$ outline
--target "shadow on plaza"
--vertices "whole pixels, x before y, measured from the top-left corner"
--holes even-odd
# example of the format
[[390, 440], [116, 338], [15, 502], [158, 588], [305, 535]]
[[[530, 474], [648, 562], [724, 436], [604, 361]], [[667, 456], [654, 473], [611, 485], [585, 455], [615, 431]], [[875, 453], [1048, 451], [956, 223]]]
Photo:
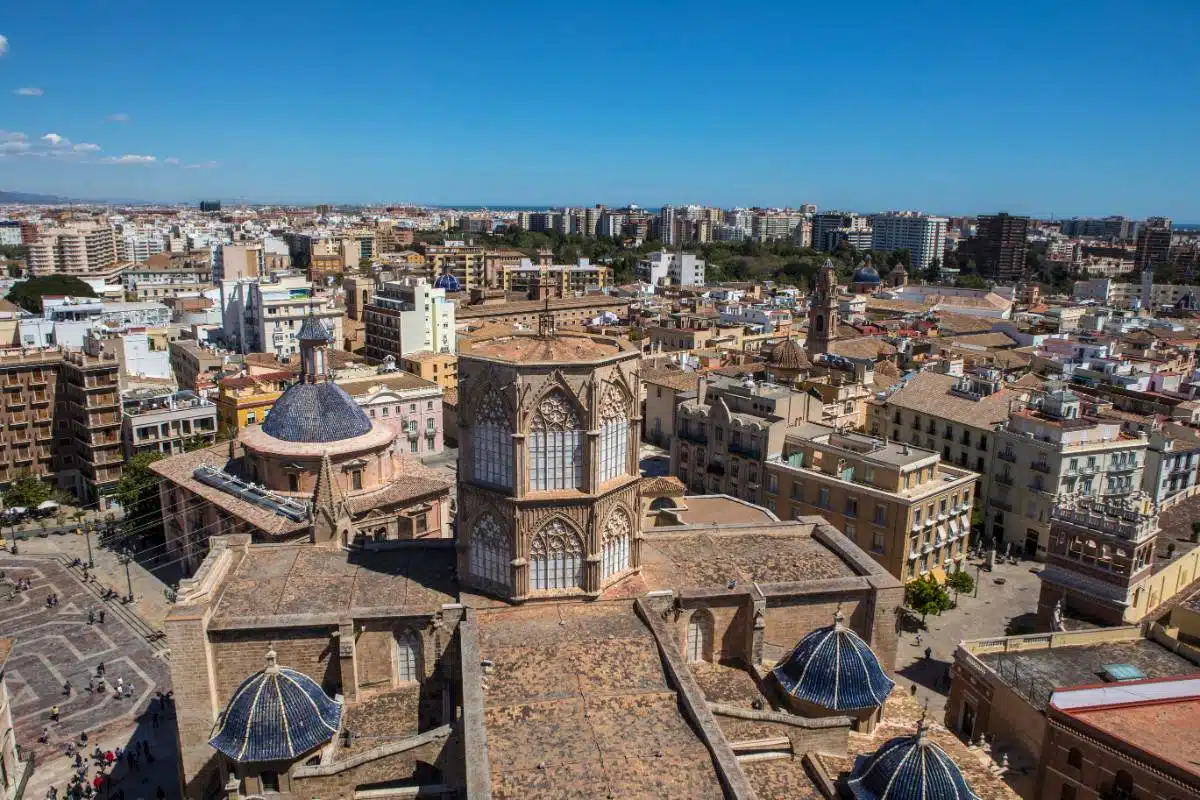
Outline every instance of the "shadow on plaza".
[[912, 682], [937, 693], [942, 694], [947, 693], [950, 683], [948, 678], [950, 666], [948, 661], [935, 658], [919, 658], [907, 666], [897, 671], [897, 673]]
[[[122, 757], [110, 766], [102, 767], [107, 778], [104, 787], [95, 797], [106, 799], [139, 800], [155, 800], [161, 787], [164, 797], [177, 798], [179, 793], [176, 721], [173, 707], [164, 704], [156, 696], [136, 719], [136, 726], [126, 741], [117, 741], [107, 734], [105, 727], [89, 732], [88, 742], [75, 741], [84, 764], [87, 768], [86, 779], [90, 784], [99, 772], [104, 759], [95, 757], [97, 747], [103, 753], [122, 748]], [[58, 768], [51, 759], [61, 759], [65, 766], [73, 762], [73, 757], [66, 755], [65, 744], [54, 755], [39, 758], [40, 769]], [[56, 785], [60, 797], [71, 797], [67, 794], [68, 784]], [[149, 747], [148, 753], [140, 747], [143, 742]], [[135, 761], [128, 757], [129, 752], [135, 753]]]

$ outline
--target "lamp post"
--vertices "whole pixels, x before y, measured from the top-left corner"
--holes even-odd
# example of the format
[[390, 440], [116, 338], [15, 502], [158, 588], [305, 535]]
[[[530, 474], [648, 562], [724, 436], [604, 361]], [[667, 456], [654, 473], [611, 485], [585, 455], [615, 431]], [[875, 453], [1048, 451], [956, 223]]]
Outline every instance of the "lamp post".
[[94, 568], [94, 564], [91, 545], [91, 530], [90, 526], [85, 526], [81, 529], [85, 538], [88, 554], [88, 560], [87, 565], [89, 569]]
[[128, 593], [125, 599], [125, 603], [132, 603], [134, 599], [131, 580], [130, 563], [133, 559], [127, 547], [123, 554], [121, 560], [125, 567]]
[[978, 593], [980, 581], [980, 576], [982, 565], [978, 564], [975, 565], [976, 573], [976, 579], [975, 581], [973, 597], [976, 598], [978, 597]]

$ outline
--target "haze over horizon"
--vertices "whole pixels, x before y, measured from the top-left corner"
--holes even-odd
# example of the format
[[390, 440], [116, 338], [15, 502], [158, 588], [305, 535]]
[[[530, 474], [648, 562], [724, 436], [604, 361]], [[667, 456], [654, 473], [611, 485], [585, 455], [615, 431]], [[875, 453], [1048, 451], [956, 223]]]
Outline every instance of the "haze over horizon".
[[1200, 222], [1200, 161], [1191, 158], [1200, 112], [1186, 97], [1200, 75], [1200, 5], [1168, 0], [1146, 15], [1109, 0], [1042, 5], [1025, 0], [980, 9], [927, 0], [900, 5], [861, 3], [852, 14], [824, 5], [797, 15], [789, 4], [769, 3], [752, 16], [709, 1], [651, 4], [634, 15], [598, 15], [586, 8], [526, 2], [520, 10], [473, 2], [451, 7], [340, 7], [337, 14], [309, 1], [236, 5], [219, 0], [204, 6], [204, 16], [173, 6], [85, 5], [66, 13], [28, 3], [11, 8], [0, 31], [0, 185], [9, 190], [76, 197], [180, 201], [212, 196], [266, 202], [411, 202], [444, 205], [544, 206], [529, 199], [565, 199], [552, 205], [700, 203], [724, 206], [817, 206], [867, 211], [902, 208], [957, 215], [1006, 211], [1040, 216], [1163, 215]]

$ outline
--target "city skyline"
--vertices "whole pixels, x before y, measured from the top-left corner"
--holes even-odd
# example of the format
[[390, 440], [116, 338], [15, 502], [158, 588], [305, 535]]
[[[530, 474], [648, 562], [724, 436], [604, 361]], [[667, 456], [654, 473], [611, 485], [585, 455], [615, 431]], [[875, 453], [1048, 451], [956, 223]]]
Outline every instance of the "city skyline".
[[[330, 16], [304, 4], [237, 7], [217, 2], [210, 15], [238, 23], [216, 28], [172, 9], [79, 8], [65, 19], [28, 6], [13, 9], [0, 30], [0, 184], [13, 191], [165, 202], [208, 196], [244, 197], [263, 202], [381, 202], [402, 198], [434, 205], [528, 205], [548, 197], [570, 205], [697, 202], [725, 207], [815, 204], [864, 211], [907, 207], [939, 214], [1015, 213], [1036, 216], [1168, 215], [1182, 221], [1200, 221], [1200, 202], [1192, 193], [1200, 168], [1184, 159], [1198, 115], [1177, 98], [1200, 70], [1189, 36], [1200, 20], [1196, 6], [1175, 2], [1153, 18], [1134, 15], [1117, 3], [1065, 3], [1050, 9], [1028, 2], [966, 12], [933, 1], [898, 7], [870, 3], [855, 17], [825, 7], [807, 10], [803, 32], [763, 23], [771, 13], [740, 19], [717, 5], [648, 7], [636, 20], [595, 21], [582, 10], [528, 5], [519, 13], [486, 5], [424, 10], [371, 9], [371, 25], [352, 12]], [[1136, 101], [1139, 113], [1108, 121], [1104, 108]]]

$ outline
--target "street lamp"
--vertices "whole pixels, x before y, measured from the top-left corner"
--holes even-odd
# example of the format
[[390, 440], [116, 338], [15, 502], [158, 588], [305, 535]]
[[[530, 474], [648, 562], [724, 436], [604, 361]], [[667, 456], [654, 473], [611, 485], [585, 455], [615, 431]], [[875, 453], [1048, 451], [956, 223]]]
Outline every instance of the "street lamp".
[[976, 573], [976, 577], [973, 597], [978, 598], [978, 593], [980, 581], [980, 576], [982, 565], [979, 564], [975, 565]]
[[128, 547], [124, 552], [120, 560], [124, 564], [126, 573], [128, 594], [125, 600], [126, 603], [132, 603], [134, 599], [131, 580], [130, 567], [130, 563], [133, 559]]
[[91, 545], [91, 530], [90, 526], [85, 526], [78, 530], [82, 530], [87, 545], [88, 559], [87, 565], [89, 569], [94, 568], [94, 564]]

